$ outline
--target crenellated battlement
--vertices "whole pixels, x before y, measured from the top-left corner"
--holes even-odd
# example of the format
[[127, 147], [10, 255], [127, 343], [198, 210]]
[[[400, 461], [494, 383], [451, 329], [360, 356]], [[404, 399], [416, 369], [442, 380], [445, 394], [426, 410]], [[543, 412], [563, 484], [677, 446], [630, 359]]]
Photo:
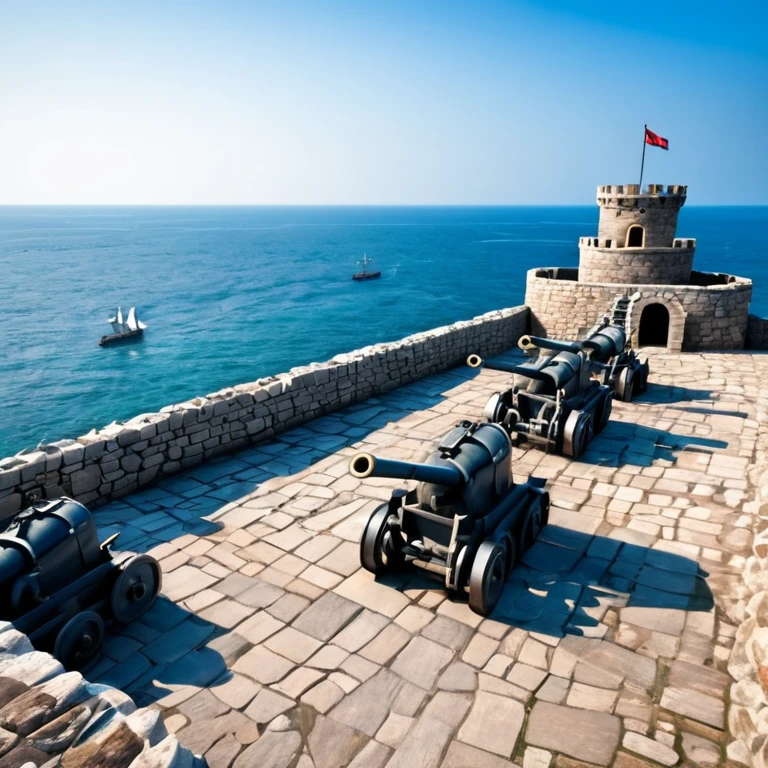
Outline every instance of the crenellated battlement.
[[[610, 238], [588, 237], [579, 237], [579, 248], [586, 248], [615, 249], [620, 250], [625, 248], [624, 244]], [[696, 245], [696, 239], [692, 238], [674, 238], [672, 248], [689, 250], [695, 249]], [[658, 252], [670, 249], [656, 246], [653, 250]]]
[[676, 197], [685, 199], [687, 196], [687, 185], [667, 185], [665, 190], [665, 185], [655, 184], [648, 184], [641, 190], [639, 184], [628, 184], [624, 185], [599, 185], [597, 188], [597, 197], [599, 203], [601, 197], [633, 197], [646, 196], [669, 197]]

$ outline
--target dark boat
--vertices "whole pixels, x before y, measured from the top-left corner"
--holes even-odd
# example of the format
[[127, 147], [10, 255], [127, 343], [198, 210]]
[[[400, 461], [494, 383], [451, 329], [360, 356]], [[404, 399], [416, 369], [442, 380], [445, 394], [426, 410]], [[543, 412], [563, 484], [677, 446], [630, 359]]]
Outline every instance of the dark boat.
[[356, 262], [363, 265], [363, 271], [358, 273], [353, 274], [352, 279], [358, 281], [370, 280], [379, 278], [381, 275], [381, 271], [370, 272], [366, 269], [368, 264], [372, 263], [373, 259], [368, 259], [366, 255], [364, 254], [363, 260]]
[[112, 325], [114, 333], [109, 335], [102, 336], [98, 342], [99, 346], [104, 346], [130, 340], [137, 340], [143, 336], [143, 331], [147, 326], [136, 317], [135, 307], [131, 307], [125, 321], [123, 319], [122, 310], [118, 306], [115, 316], [107, 321]]

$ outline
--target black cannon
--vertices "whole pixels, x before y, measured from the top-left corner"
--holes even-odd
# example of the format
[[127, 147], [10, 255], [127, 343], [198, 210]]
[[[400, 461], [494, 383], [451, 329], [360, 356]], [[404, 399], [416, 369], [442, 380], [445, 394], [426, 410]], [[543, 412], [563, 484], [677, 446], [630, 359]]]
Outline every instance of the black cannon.
[[118, 533], [100, 544], [94, 519], [84, 506], [69, 498], [36, 503], [0, 524], [0, 620], [11, 621], [16, 628], [27, 635], [36, 648], [53, 653], [67, 669], [81, 669], [97, 654], [104, 636], [104, 618], [113, 618], [122, 623], [128, 623], [140, 617], [153, 605], [161, 585], [161, 568], [152, 556], [126, 552], [113, 557], [110, 548]]
[[366, 453], [357, 454], [350, 461], [350, 472], [359, 479], [369, 476], [419, 480], [415, 490], [396, 489], [389, 501], [376, 508], [366, 524], [360, 543], [361, 564], [369, 571], [380, 574], [409, 565], [420, 567], [439, 576], [449, 591], [457, 594], [467, 592], [470, 608], [482, 615], [490, 614], [497, 602], [507, 576], [525, 550], [533, 544], [548, 520], [549, 498], [543, 479], [531, 478], [524, 484], [514, 484], [511, 467], [511, 441], [504, 429], [495, 424], [479, 424], [463, 421], [441, 440], [436, 451], [422, 464], [378, 458]]
[[610, 386], [616, 396], [625, 403], [631, 401], [634, 395], [646, 391], [649, 372], [648, 360], [642, 364], [635, 352], [628, 344], [624, 327], [611, 321], [610, 317], [606, 315], [587, 335], [581, 343], [582, 347], [589, 352], [590, 365], [594, 373], [598, 374], [603, 383]]
[[610, 419], [613, 394], [610, 387], [592, 378], [588, 353], [581, 342], [554, 341], [524, 335], [517, 344], [523, 350], [539, 347], [545, 351], [534, 360], [521, 363], [485, 362], [477, 355], [471, 355], [466, 362], [473, 368], [484, 364], [489, 369], [505, 371], [513, 374], [513, 386], [506, 391], [494, 393], [486, 404], [483, 415], [489, 422], [501, 424], [510, 435], [544, 445], [546, 449], [575, 458], [583, 453], [594, 434], [602, 430]]

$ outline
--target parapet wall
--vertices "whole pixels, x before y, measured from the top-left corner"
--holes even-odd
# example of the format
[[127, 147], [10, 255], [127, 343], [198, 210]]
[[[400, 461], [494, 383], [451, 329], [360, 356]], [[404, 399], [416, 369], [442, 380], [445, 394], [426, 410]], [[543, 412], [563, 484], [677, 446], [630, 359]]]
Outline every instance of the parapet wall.
[[521, 306], [492, 312], [470, 320], [416, 334], [397, 342], [376, 345], [334, 357], [330, 362], [291, 369], [289, 373], [244, 384], [162, 409], [159, 413], [142, 414], [123, 424], [115, 423], [74, 440], [57, 441], [36, 451], [0, 460], [0, 520], [16, 512], [32, 499], [66, 495], [92, 507], [133, 492], [157, 479], [261, 441], [320, 416], [463, 363], [471, 352], [490, 357], [511, 348], [528, 329], [529, 307]]
[[768, 350], [768, 319], [758, 317], [753, 315], [749, 315], [748, 320], [746, 344], [746, 348], [752, 350]]
[[[639, 290], [644, 300], [636, 305], [638, 312], [647, 304], [657, 300], [670, 310], [670, 350], [679, 351], [743, 349], [747, 328], [748, 308], [752, 290], [751, 281], [735, 277], [733, 282], [708, 285], [658, 285], [588, 282], [537, 277], [537, 272], [546, 273], [546, 270], [533, 269], [527, 273], [526, 303], [531, 309], [531, 333], [566, 339], [576, 339], [594, 325], [600, 314], [609, 310], [617, 294], [631, 294]], [[630, 318], [632, 331], [637, 332], [639, 317]]]
[[[681, 285], [688, 283], [692, 271], [695, 247], [649, 248], [637, 249], [631, 248], [595, 247], [580, 243], [579, 280], [585, 282], [603, 283], [626, 282], [644, 284], [658, 284]], [[689, 239], [674, 242], [691, 242]], [[597, 240], [597, 238], [586, 238], [586, 240]]]

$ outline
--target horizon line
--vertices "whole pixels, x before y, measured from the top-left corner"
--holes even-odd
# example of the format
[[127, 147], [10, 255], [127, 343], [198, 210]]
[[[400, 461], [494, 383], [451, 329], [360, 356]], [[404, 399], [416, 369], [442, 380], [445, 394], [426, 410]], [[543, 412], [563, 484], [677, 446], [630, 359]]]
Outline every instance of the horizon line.
[[[142, 203], [138, 202], [106, 203], [4, 203], [0, 202], [0, 208], [67, 207], [73, 208], [84, 207], [116, 207], [134, 208], [138, 207], [157, 208], [183, 207], [188, 208], [393, 208], [487, 208], [491, 207], [504, 208], [563, 207], [595, 207], [597, 202], [583, 203], [397, 203], [228, 203]], [[768, 207], [768, 202], [760, 203], [686, 203], [686, 208], [705, 207]]]

